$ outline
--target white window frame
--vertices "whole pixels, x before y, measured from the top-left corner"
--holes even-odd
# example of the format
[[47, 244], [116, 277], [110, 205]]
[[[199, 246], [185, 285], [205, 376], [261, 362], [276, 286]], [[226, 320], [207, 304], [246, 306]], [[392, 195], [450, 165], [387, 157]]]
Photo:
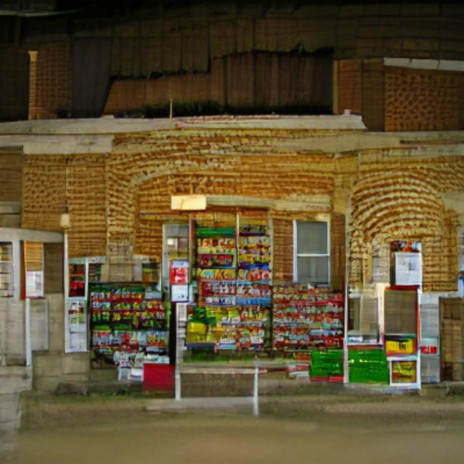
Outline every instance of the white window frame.
[[[313, 257], [328, 258], [328, 283], [329, 289], [331, 284], [331, 259], [330, 252], [331, 248], [330, 237], [330, 221], [302, 221], [294, 220], [293, 223], [293, 277], [294, 283], [298, 283], [298, 258]], [[297, 244], [298, 246], [298, 223], [322, 223], [326, 224], [327, 228], [327, 253], [323, 254], [305, 253], [298, 253]]]

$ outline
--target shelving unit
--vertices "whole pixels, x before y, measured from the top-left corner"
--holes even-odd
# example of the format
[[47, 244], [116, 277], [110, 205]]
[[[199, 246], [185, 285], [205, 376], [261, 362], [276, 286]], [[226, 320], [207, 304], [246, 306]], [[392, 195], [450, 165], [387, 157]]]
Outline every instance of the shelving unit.
[[13, 265], [12, 242], [0, 242], [0, 297], [12, 297], [14, 292], [13, 283]]
[[187, 328], [187, 345], [191, 348], [212, 348], [218, 351], [258, 351], [271, 347], [270, 334], [271, 282], [271, 242], [267, 217], [255, 218], [245, 217], [238, 222], [237, 227], [196, 227], [196, 274], [198, 285], [197, 305], [190, 312]]
[[334, 293], [324, 290], [312, 290], [299, 286], [274, 286], [273, 315], [273, 337], [275, 349], [287, 351], [306, 350], [317, 348], [343, 348], [343, 316], [344, 310], [343, 295], [339, 293]]
[[396, 387], [421, 388], [421, 368], [419, 348], [420, 321], [419, 306], [419, 286], [404, 286], [390, 286], [385, 289], [384, 300], [384, 309], [385, 331], [384, 339], [386, 356], [389, 364], [390, 380], [390, 386]]
[[95, 284], [90, 287], [91, 343], [94, 360], [112, 364], [119, 353], [132, 354], [141, 353], [166, 355], [168, 347], [168, 324], [165, 307], [158, 292], [153, 292], [151, 288], [142, 284]]

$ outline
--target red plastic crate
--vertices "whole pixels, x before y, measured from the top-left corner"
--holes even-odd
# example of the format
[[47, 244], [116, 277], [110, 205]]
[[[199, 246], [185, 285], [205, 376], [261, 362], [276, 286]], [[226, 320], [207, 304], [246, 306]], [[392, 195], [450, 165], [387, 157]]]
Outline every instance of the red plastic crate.
[[144, 363], [144, 375], [143, 386], [145, 390], [174, 390], [174, 366], [169, 365], [165, 364], [149, 363]]

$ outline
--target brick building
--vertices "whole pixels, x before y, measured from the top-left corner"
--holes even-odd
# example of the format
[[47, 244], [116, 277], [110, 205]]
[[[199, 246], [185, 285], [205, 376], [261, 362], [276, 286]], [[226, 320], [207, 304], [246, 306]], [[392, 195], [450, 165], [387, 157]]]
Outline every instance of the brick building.
[[[190, 2], [170, 8], [165, 2], [147, 2], [139, 9], [131, 9], [122, 1], [111, 15], [98, 8], [87, 11], [63, 11], [61, 2], [45, 2], [51, 15], [39, 17], [10, 9], [0, 50], [2, 120], [31, 119], [27, 122], [6, 122], [0, 126], [2, 177], [7, 188], [2, 191], [3, 225], [60, 233], [64, 214], [68, 217], [66, 256], [77, 266], [98, 264], [102, 283], [131, 285], [144, 279], [143, 269], [156, 269], [167, 301], [172, 295], [169, 263], [183, 261], [189, 266], [188, 286], [205, 299], [206, 312], [217, 321], [209, 326], [191, 307], [190, 346], [202, 345], [292, 357], [306, 352], [327, 354], [341, 348], [345, 356], [328, 365], [312, 365], [314, 379], [356, 381], [357, 355], [369, 357], [376, 349], [384, 366], [370, 379], [416, 386], [423, 381], [450, 380], [462, 379], [462, 300], [458, 300], [458, 274], [463, 262], [464, 193], [462, 31], [463, 7], [445, 2], [374, 5], [364, 2], [329, 2], [322, 7], [313, 2], [273, 2], [250, 5], [238, 1], [219, 6], [208, 2]], [[40, 390], [55, 390], [61, 382], [90, 378], [89, 348], [94, 355], [102, 334], [116, 338], [121, 334], [90, 321], [85, 349], [70, 350], [69, 312], [65, 307], [70, 294], [68, 274], [64, 293], [59, 286], [48, 290], [48, 347], [34, 352], [35, 386]], [[220, 313], [207, 309], [226, 294], [201, 294], [208, 271], [224, 268], [198, 264], [199, 256], [228, 255], [207, 248], [205, 241], [222, 229], [220, 239], [235, 239], [234, 282], [253, 268], [273, 271], [259, 291], [272, 284], [272, 301], [234, 296], [235, 313]], [[259, 246], [272, 249], [271, 266], [247, 266], [240, 256], [251, 255], [257, 241], [240, 235], [241, 224], [262, 235]], [[319, 300], [324, 292], [330, 294], [329, 303], [312, 318], [310, 307], [301, 312], [299, 298]], [[250, 324], [267, 328], [250, 335], [241, 316], [253, 306], [266, 307]], [[170, 256], [167, 238], [191, 238], [186, 255]], [[343, 318], [335, 311], [334, 294], [342, 295]], [[174, 118], [128, 119], [119, 116], [170, 115]], [[298, 326], [289, 313], [302, 315], [302, 332], [286, 328]], [[61, 254], [49, 248], [49, 262], [58, 264]], [[283, 313], [277, 295], [289, 294]], [[72, 117], [103, 115], [116, 117], [77, 120]], [[184, 230], [174, 237], [165, 234], [175, 226]], [[297, 240], [309, 229], [320, 233], [307, 235], [308, 242]], [[183, 202], [202, 201], [190, 210]], [[227, 343], [233, 325], [233, 340], [256, 340]], [[3, 308], [12, 307], [12, 300], [2, 299]], [[422, 340], [417, 314], [422, 313]], [[235, 283], [226, 292], [239, 292]]]

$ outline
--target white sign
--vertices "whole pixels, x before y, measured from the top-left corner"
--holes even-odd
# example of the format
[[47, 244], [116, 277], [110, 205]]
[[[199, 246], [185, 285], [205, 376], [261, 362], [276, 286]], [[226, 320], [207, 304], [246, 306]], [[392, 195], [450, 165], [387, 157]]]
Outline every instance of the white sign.
[[75, 298], [71, 299], [67, 299], [65, 306], [65, 352], [69, 353], [72, 352], [84, 352], [88, 350], [87, 345], [87, 312], [86, 308], [87, 304], [86, 300], [81, 298]]
[[26, 298], [40, 298], [44, 297], [44, 286], [43, 271], [34, 271], [30, 272], [26, 272]]
[[187, 302], [189, 299], [189, 286], [187, 285], [172, 285], [171, 288], [171, 301], [174, 302]]
[[395, 255], [395, 285], [422, 285], [422, 274], [421, 253], [396, 252]]

